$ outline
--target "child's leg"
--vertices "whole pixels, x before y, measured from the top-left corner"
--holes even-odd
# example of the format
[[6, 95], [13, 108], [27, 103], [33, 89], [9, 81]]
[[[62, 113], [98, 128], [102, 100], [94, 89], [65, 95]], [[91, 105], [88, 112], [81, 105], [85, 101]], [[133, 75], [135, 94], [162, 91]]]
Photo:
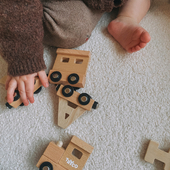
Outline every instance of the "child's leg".
[[98, 22], [101, 17], [103, 13], [101, 12], [89, 9], [83, 2], [84, 1], [79, 0], [61, 1], [52, 0], [50, 1], [44, 1], [43, 4], [44, 19], [43, 17], [44, 25], [44, 44], [57, 47], [66, 48], [73, 48], [81, 45], [87, 41], [90, 36], [92, 31]]
[[138, 51], [142, 48], [144, 48], [146, 45], [150, 40], [150, 36], [148, 32], [138, 24], [145, 15], [149, 9], [150, 7], [150, 0], [128, 0], [120, 10], [118, 16], [115, 20], [111, 21], [109, 25], [108, 26], [108, 30], [111, 35], [122, 45], [122, 47], [130, 53]]

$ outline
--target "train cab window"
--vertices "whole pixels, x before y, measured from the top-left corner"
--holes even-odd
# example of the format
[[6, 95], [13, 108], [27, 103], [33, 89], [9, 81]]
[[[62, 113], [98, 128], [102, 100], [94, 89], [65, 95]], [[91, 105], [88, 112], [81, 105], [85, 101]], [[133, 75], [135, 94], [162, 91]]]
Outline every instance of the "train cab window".
[[62, 62], [67, 62], [65, 63], [69, 62], [69, 58], [63, 57], [62, 60]]
[[83, 62], [83, 60], [81, 59], [76, 59], [76, 62], [74, 63], [78, 64], [82, 64]]
[[78, 151], [80, 150], [74, 149], [72, 153], [72, 156], [73, 154], [76, 158], [81, 159], [82, 155], [83, 155], [82, 152]]

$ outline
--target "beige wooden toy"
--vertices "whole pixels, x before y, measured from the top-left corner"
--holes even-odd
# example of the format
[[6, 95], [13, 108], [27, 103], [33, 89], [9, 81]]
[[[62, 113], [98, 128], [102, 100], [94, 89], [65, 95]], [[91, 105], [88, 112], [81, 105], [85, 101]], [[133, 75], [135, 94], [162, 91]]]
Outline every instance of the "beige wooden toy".
[[6, 83], [7, 76], [5, 76], [0, 79], [0, 84], [5, 85]]
[[88, 51], [77, 50], [69, 49], [64, 49], [58, 48], [57, 51], [57, 56], [54, 64], [52, 70], [50, 70], [48, 77], [50, 83], [55, 84], [59, 84], [70, 85], [74, 87], [84, 87], [85, 84], [86, 74], [87, 69], [90, 57], [90, 52]]
[[[21, 105], [22, 106], [23, 105], [20, 97], [19, 92], [20, 91], [16, 90], [15, 91], [14, 101], [13, 102], [9, 104], [7, 101], [6, 105], [10, 110], [12, 107], [16, 108]], [[41, 91], [42, 85], [38, 77], [35, 77], [34, 88], [34, 94], [39, 93]]]
[[151, 140], [148, 146], [148, 147], [144, 160], [152, 164], [153, 164], [155, 159], [160, 161], [164, 163], [165, 164], [164, 169], [165, 170], [170, 170], [170, 151], [168, 152], [163, 151], [159, 149], [158, 148], [159, 144], [158, 143]]
[[76, 91], [74, 91], [73, 87], [72, 87], [68, 85], [64, 86], [62, 85], [58, 85], [56, 89], [57, 90], [57, 94], [59, 97], [58, 116], [58, 126], [63, 127], [61, 128], [66, 128], [75, 120], [79, 117], [87, 110], [91, 110], [91, 108], [96, 109], [98, 103], [91, 98], [87, 93], [83, 93], [81, 94]]
[[66, 149], [62, 148], [62, 142], [58, 142], [56, 145], [54, 142], [50, 142], [45, 151], [38, 162], [36, 166], [40, 169], [38, 170], [44, 170], [42, 169], [46, 168], [49, 170], [82, 170], [86, 162], [93, 150], [93, 147], [75, 136], [73, 136], [69, 144]]

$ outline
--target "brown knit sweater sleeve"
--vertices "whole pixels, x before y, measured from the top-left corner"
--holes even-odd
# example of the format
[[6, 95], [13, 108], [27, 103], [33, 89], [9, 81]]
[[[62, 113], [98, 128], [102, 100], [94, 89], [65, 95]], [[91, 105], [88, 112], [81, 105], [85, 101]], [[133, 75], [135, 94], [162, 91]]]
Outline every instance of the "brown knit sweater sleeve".
[[42, 42], [43, 38], [43, 26], [42, 21], [43, 9], [40, 0], [0, 0], [0, 55], [7, 61], [8, 65], [8, 74], [13, 76], [17, 76], [29, 74], [37, 72], [46, 68], [43, 58], [43, 46]]
[[116, 8], [121, 6], [128, 0], [83, 0], [84, 3], [91, 8], [105, 12], [111, 12], [113, 8]]

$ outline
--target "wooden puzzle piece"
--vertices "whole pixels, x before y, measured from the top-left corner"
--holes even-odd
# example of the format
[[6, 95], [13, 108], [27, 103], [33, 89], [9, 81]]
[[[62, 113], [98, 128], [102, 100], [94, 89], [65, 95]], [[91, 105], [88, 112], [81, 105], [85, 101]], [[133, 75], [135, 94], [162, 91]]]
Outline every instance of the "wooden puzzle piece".
[[165, 164], [164, 169], [165, 170], [170, 170], [170, 151], [168, 152], [163, 151], [158, 148], [159, 146], [160, 145], [156, 142], [151, 140], [148, 146], [146, 154], [144, 160], [152, 164], [153, 164], [155, 159], [160, 161], [164, 163]]
[[85, 164], [93, 150], [93, 147], [82, 140], [75, 136], [73, 136], [69, 144], [66, 149], [62, 148], [61, 141], [60, 144], [55, 144], [54, 142], [50, 142], [45, 151], [38, 162], [36, 166], [40, 169], [38, 170], [43, 170], [43, 168], [48, 168], [48, 170], [82, 170]]
[[[11, 103], [9, 104], [7, 101], [6, 105], [10, 110], [12, 107], [17, 108], [19, 106], [23, 106], [23, 104], [20, 97], [19, 92], [20, 91], [16, 90], [15, 91], [14, 101]], [[42, 85], [40, 79], [37, 77], [35, 77], [34, 90], [34, 94], [36, 94], [40, 92], [42, 88]]]
[[74, 121], [79, 117], [87, 110], [96, 109], [98, 103], [91, 98], [87, 93], [83, 93], [81, 94], [76, 91], [74, 91], [73, 87], [72, 87], [68, 85], [64, 86], [62, 85], [58, 85], [56, 89], [57, 91], [57, 96], [59, 96], [58, 115], [58, 126], [63, 127], [61, 128], [66, 128]]
[[90, 57], [90, 52], [88, 51], [77, 50], [69, 49], [64, 49], [58, 48], [57, 51], [57, 56], [54, 64], [52, 70], [50, 70], [48, 77], [50, 83], [55, 84], [59, 84], [70, 85], [74, 87], [84, 87], [85, 84], [86, 74], [87, 69]]

